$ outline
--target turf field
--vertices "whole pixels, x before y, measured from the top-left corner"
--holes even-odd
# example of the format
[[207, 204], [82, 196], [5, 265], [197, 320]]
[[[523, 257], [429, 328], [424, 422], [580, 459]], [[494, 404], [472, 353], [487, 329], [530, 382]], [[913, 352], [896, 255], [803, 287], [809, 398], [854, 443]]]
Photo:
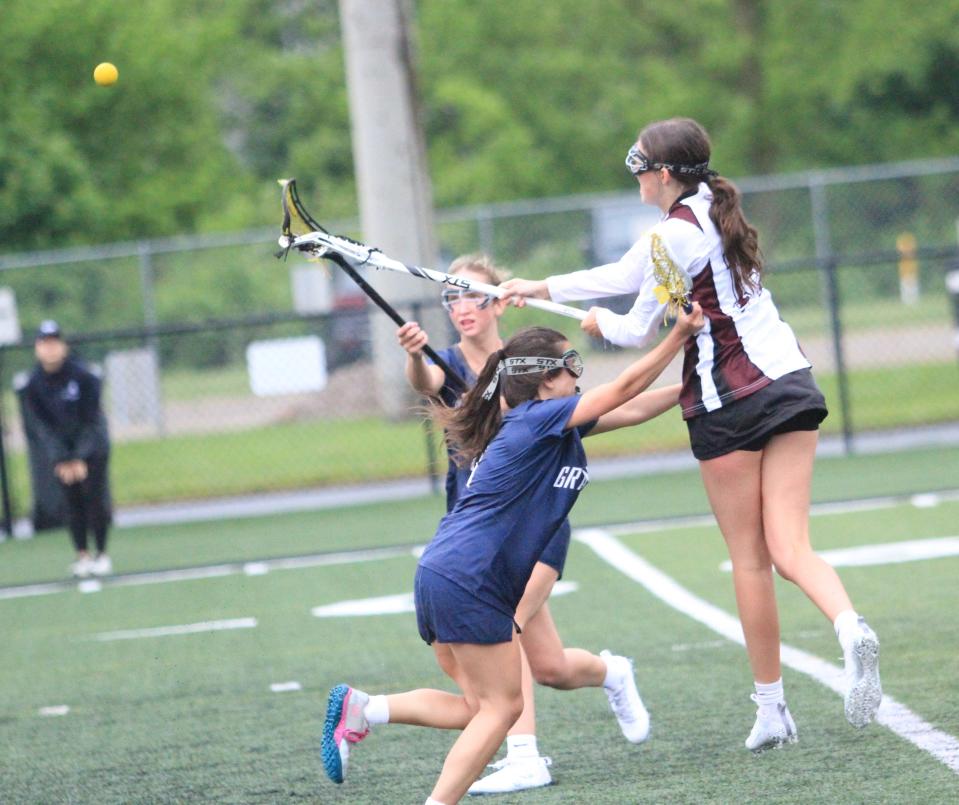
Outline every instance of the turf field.
[[[256, 519], [117, 531], [112, 551], [118, 576], [98, 591], [81, 592], [75, 583], [60, 585], [69, 556], [64, 534], [0, 544], [0, 802], [33, 803], [225, 802], [418, 803], [425, 799], [454, 734], [400, 726], [379, 727], [354, 753], [347, 782], [337, 787], [324, 778], [315, 750], [328, 687], [342, 680], [376, 693], [446, 684], [408, 614], [315, 618], [311, 609], [341, 601], [410, 593], [415, 560], [408, 547], [427, 539], [441, 510], [438, 499]], [[623, 741], [601, 691], [537, 691], [540, 747], [553, 758], [554, 787], [496, 799], [501, 803], [770, 802], [953, 802], [959, 799], [959, 626], [956, 619], [959, 554], [893, 564], [865, 546], [921, 541], [944, 554], [959, 538], [959, 450], [942, 450], [820, 461], [817, 470], [813, 540], [819, 550], [862, 548], [871, 564], [839, 568], [847, 587], [883, 640], [883, 687], [896, 705], [879, 724], [859, 732], [846, 724], [828, 673], [838, 673], [839, 652], [829, 625], [793, 587], [780, 584], [783, 641], [793, 649], [783, 679], [800, 734], [800, 744], [754, 757], [741, 746], [754, 718], [744, 649], [722, 634], [735, 607], [721, 539], [704, 514], [707, 505], [694, 472], [591, 484], [574, 514], [578, 530], [564, 577], [577, 588], [550, 603], [566, 644], [634, 656], [639, 684], [653, 717], [653, 737], [639, 748]], [[270, 686], [294, 681], [301, 689], [274, 693]], [[624, 552], [611, 563], [603, 554], [611, 545]]]

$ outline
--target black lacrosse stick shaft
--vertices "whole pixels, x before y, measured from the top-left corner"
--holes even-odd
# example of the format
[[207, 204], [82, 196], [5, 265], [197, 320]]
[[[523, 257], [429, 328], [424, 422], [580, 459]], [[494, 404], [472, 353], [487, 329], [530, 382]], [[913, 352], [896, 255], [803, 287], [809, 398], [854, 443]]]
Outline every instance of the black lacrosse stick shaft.
[[[338, 264], [377, 306], [381, 308], [397, 325], [402, 326], [407, 323], [405, 319], [364, 279], [342, 255], [331, 252], [324, 255], [324, 259], [328, 259]], [[468, 385], [429, 345], [424, 345], [423, 350], [439, 368], [443, 370], [451, 384], [460, 392], [468, 391]]]

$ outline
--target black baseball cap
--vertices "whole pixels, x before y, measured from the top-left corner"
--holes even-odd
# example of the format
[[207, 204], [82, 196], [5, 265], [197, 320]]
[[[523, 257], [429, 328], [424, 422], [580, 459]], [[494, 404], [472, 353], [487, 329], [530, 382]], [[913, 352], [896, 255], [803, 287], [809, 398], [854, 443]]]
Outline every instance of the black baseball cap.
[[36, 340], [47, 338], [62, 338], [62, 332], [60, 326], [55, 320], [50, 319], [42, 321], [37, 330], [36, 335]]

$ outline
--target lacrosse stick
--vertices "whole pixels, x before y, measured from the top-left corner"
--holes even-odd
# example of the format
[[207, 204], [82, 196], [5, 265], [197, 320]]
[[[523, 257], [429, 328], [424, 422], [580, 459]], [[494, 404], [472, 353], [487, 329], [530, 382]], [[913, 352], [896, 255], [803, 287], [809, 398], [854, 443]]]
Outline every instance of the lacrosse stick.
[[[323, 229], [302, 206], [295, 188], [295, 179], [279, 180], [283, 189], [282, 200], [283, 215], [282, 234], [279, 244], [285, 248], [276, 256], [285, 258], [292, 247], [315, 256], [310, 259], [317, 260], [321, 258], [330, 260], [340, 266], [372, 301], [386, 313], [397, 325], [402, 326], [407, 322], [354, 268], [342, 253], [334, 251], [316, 255], [313, 249], [301, 249], [293, 245], [296, 239], [295, 230], [303, 230], [304, 234]], [[467, 392], [469, 387], [466, 382], [427, 344], [421, 349], [442, 370], [457, 392]]]
[[[464, 290], [474, 290], [500, 299], [506, 292], [500, 287], [437, 271], [403, 263], [387, 256], [378, 249], [348, 238], [331, 234], [304, 212], [296, 194], [294, 180], [280, 180], [284, 190], [284, 228], [278, 244], [287, 252], [293, 248], [314, 258], [335, 260], [336, 255], [356, 265], [370, 265], [374, 268], [395, 271]], [[546, 300], [527, 298], [526, 305], [580, 320], [586, 318], [586, 311]], [[293, 219], [286, 209], [291, 206], [297, 208], [301, 218], [312, 230], [302, 233], [293, 232], [290, 225]]]
[[651, 259], [654, 278], [660, 283], [653, 290], [660, 304], [667, 304], [666, 317], [676, 318], [680, 307], [688, 314], [693, 310], [688, 297], [692, 288], [692, 281], [689, 274], [671, 257], [665, 243], [660, 235], [655, 232], [651, 235]]

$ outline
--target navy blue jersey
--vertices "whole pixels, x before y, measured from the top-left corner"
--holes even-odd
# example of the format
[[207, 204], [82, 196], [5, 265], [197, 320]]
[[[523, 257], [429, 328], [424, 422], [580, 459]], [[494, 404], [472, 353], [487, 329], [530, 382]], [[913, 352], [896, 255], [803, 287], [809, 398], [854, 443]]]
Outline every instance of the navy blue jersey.
[[[469, 476], [469, 468], [459, 468], [448, 454], [448, 468], [445, 485], [447, 508], [447, 513], [452, 510], [459, 495], [465, 486]], [[465, 359], [459, 346], [453, 345], [437, 353], [460, 378], [471, 388], [475, 384], [476, 376]], [[440, 399], [449, 407], [455, 407], [458, 403], [462, 393], [455, 382], [450, 380], [449, 374], [444, 372], [444, 382], [439, 392]], [[427, 357], [427, 362], [431, 365], [435, 365], [433, 361]]]
[[504, 415], [502, 426], [474, 467], [466, 488], [451, 512], [442, 518], [436, 534], [425, 550], [419, 564], [449, 579], [490, 606], [513, 615], [537, 560], [564, 521], [588, 479], [580, 429], [564, 429], [579, 400], [578, 395], [556, 399], [526, 401]]
[[95, 456], [106, 456], [109, 451], [107, 423], [101, 407], [101, 381], [83, 363], [70, 355], [56, 372], [47, 372], [38, 363], [34, 368], [23, 391], [23, 401], [31, 420], [31, 427], [54, 463], [75, 459], [88, 460]]

